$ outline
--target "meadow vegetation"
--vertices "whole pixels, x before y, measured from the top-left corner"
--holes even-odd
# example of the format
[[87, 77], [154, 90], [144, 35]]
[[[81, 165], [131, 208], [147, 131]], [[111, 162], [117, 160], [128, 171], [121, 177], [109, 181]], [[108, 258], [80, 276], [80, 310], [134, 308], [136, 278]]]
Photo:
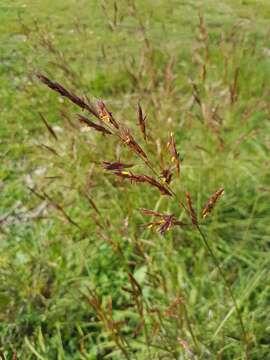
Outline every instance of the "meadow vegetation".
[[246, 0], [164, 1], [122, 0], [116, 1], [4, 1], [0, 5], [1, 54], [0, 61], [1, 136], [0, 199], [0, 358], [5, 359], [148, 359], [270, 359], [270, 289], [269, 285], [270, 193], [269, 157], [270, 141], [269, 105], [270, 47], [269, 31], [270, 5], [267, 1]]

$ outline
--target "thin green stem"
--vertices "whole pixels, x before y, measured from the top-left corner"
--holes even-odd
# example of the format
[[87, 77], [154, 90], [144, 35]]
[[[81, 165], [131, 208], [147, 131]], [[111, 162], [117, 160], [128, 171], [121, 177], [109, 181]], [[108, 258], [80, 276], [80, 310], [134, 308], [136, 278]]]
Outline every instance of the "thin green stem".
[[227, 280], [225, 275], [220, 265], [219, 261], [211, 247], [205, 235], [198, 224], [197, 223], [196, 227], [201, 237], [206, 248], [213, 260], [224, 282], [226, 288], [233, 302], [237, 315], [240, 325], [243, 337], [243, 341], [245, 345], [245, 349], [246, 359], [248, 359], [249, 358], [248, 353], [248, 343], [247, 334], [242, 317], [242, 316], [235, 297], [230, 284]]
[[202, 353], [201, 352], [199, 344], [195, 335], [193, 331], [191, 323], [186, 306], [185, 307], [185, 303], [183, 307], [184, 309], [184, 314], [188, 328], [189, 331], [192, 339], [193, 341], [198, 354]]

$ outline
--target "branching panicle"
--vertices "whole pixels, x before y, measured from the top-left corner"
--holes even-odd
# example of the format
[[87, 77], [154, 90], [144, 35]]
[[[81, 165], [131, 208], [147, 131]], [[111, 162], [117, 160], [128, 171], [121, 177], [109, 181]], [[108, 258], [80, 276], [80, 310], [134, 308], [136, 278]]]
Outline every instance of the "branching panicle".
[[[178, 226], [193, 225], [192, 227], [198, 231], [203, 243], [215, 264], [233, 301], [240, 323], [243, 335], [243, 341], [247, 344], [247, 338], [240, 311], [239, 310], [230, 285], [227, 281], [218, 259], [213, 251], [199, 225], [197, 215], [194, 209], [189, 191], [185, 193], [186, 204], [185, 205], [171, 187], [172, 174], [170, 165], [164, 169], [161, 165], [154, 167], [150, 161], [147, 154], [137, 142], [129, 129], [125, 128], [121, 123], [115, 120], [111, 112], [109, 112], [103, 101], [98, 101], [97, 105], [98, 111], [89, 103], [71, 92], [58, 83], [52, 81], [42, 74], [36, 76], [48, 87], [62, 96], [67, 98], [82, 109], [88, 111], [100, 121], [102, 121], [102, 125], [96, 123], [82, 115], [78, 115], [80, 122], [89, 127], [104, 134], [113, 134], [118, 141], [128, 147], [131, 154], [136, 154], [144, 163], [153, 176], [142, 174], [134, 174], [130, 171], [125, 170], [133, 167], [133, 164], [126, 164], [119, 161], [109, 162], [104, 160], [101, 165], [107, 171], [111, 171], [113, 175], [119, 178], [129, 180], [133, 183], [143, 183], [155, 188], [163, 195], [174, 197], [179, 203], [190, 219], [190, 223], [185, 223], [179, 220], [175, 214], [164, 214], [153, 210], [145, 209], [141, 209], [142, 214], [154, 217], [153, 221], [149, 222], [144, 226], [157, 229], [160, 234], [164, 234], [173, 227]], [[101, 302], [94, 292], [92, 293], [89, 302], [97, 314], [100, 320], [104, 323], [111, 334], [122, 353], [128, 358], [118, 323], [112, 320], [112, 300], [110, 301], [108, 314], [105, 312]], [[144, 313], [143, 299], [141, 286], [131, 273], [129, 276], [129, 281], [132, 289], [127, 289], [132, 294], [141, 318], [138, 329], [143, 328], [148, 339], [147, 328], [143, 317]], [[177, 151], [176, 144], [173, 133], [171, 133], [167, 145], [171, 157], [172, 167], [176, 169], [177, 176], [180, 177], [180, 157]], [[224, 189], [220, 189], [212, 195], [202, 210], [202, 217], [205, 218], [212, 211], [218, 200], [224, 192]], [[145, 116], [139, 103], [138, 102], [137, 111], [138, 123], [144, 139], [151, 138], [146, 131]], [[46, 193], [43, 195], [37, 194], [40, 198], [49, 202], [72, 224], [79, 227], [69, 216], [60, 204], [53, 202]], [[200, 107], [204, 107], [202, 101], [198, 87], [194, 82], [191, 82], [194, 100]], [[175, 316], [175, 309], [183, 305], [178, 299], [168, 310], [168, 314]], [[42, 116], [43, 122], [52, 136], [57, 140], [57, 135]], [[232, 92], [234, 101], [236, 100], [237, 92], [237, 77], [236, 75], [235, 84]], [[88, 200], [99, 216], [101, 214], [90, 197]], [[197, 347], [196, 339], [190, 329], [191, 336], [195, 339], [194, 342]], [[201, 30], [204, 34], [204, 28], [201, 22]]]

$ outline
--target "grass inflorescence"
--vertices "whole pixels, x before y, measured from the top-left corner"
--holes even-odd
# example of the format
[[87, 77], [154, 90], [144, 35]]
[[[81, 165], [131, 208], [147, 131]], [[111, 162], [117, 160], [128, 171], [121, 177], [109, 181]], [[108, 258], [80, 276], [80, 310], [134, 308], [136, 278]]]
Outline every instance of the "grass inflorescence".
[[[269, 132], [269, 89], [267, 79], [270, 72], [266, 20], [269, 15], [268, 5], [243, 4], [225, 0], [217, 5], [207, 0], [204, 7], [198, 8], [190, 1], [177, 4], [161, 1], [153, 8], [142, 0], [96, 4], [68, 4], [65, 10], [58, 0], [45, 10], [43, 3], [38, 5], [38, 21], [20, 17], [18, 23], [25, 40], [23, 62], [14, 82], [10, 99], [0, 90], [5, 102], [4, 114], [9, 120], [1, 144], [8, 144], [2, 158], [4, 163], [0, 225], [2, 243], [0, 305], [1, 310], [0, 355], [3, 359], [232, 359], [266, 359], [269, 355], [269, 287], [267, 283], [269, 272], [269, 176], [268, 172]], [[91, 8], [91, 25], [87, 16], [86, 7]], [[51, 25], [43, 17], [51, 12]], [[65, 11], [64, 21], [57, 15]]]

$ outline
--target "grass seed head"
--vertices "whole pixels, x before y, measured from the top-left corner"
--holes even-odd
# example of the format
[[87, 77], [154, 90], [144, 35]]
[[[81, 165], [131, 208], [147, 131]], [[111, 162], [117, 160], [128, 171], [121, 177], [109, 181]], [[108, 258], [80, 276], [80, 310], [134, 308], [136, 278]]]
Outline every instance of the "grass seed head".
[[193, 224], [196, 225], [198, 224], [197, 217], [196, 213], [193, 207], [191, 198], [189, 192], [186, 192], [186, 201], [190, 218]]
[[157, 212], [156, 211], [144, 208], [140, 209], [140, 210], [143, 214], [147, 216], [162, 217], [164, 216], [164, 214]]
[[208, 201], [204, 207], [202, 211], [202, 217], [204, 218], [211, 213], [220, 197], [224, 194], [224, 189], [222, 188], [217, 191], [210, 197]]
[[99, 132], [102, 132], [104, 134], [112, 134], [111, 131], [110, 131], [103, 126], [95, 123], [86, 117], [80, 114], [78, 114], [78, 118], [80, 122], [82, 124], [94, 129]]
[[114, 118], [111, 112], [108, 111], [104, 102], [100, 100], [97, 102], [97, 106], [99, 111], [99, 115], [100, 119], [111, 124], [112, 125], [117, 129], [119, 129], [119, 125], [118, 124]]
[[120, 135], [119, 135], [123, 143], [126, 145], [138, 155], [146, 160], [148, 159], [146, 154], [141, 147], [135, 140], [128, 129], [125, 129], [121, 131]]
[[171, 183], [172, 177], [172, 172], [168, 169], [164, 169], [161, 171], [161, 175], [162, 181], [168, 185]]
[[143, 208], [141, 211], [144, 215], [148, 216], [152, 216], [156, 218], [158, 218], [158, 220], [151, 222], [148, 223], [143, 226], [145, 226], [149, 228], [153, 228], [157, 227], [159, 232], [163, 235], [166, 231], [170, 230], [173, 226], [181, 226], [185, 224], [177, 219], [174, 214], [164, 214], [151, 210]]

